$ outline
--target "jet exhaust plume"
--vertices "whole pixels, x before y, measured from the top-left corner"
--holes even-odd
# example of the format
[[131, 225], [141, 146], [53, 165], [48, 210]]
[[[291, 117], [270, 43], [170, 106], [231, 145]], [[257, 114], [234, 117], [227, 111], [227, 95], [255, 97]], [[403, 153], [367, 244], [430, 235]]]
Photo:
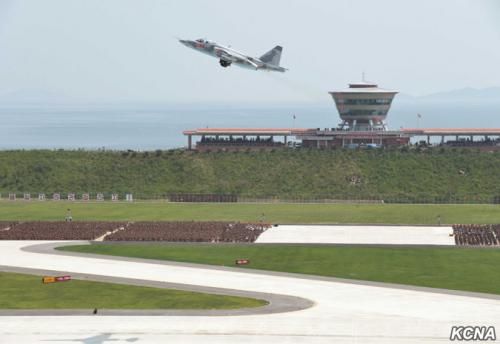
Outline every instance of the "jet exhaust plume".
[[296, 92], [301, 94], [307, 98], [312, 101], [319, 101], [324, 100], [326, 95], [324, 91], [323, 91], [318, 88], [313, 87], [307, 84], [295, 80], [291, 80], [287, 75], [282, 74], [268, 73], [263, 73], [268, 77], [278, 82], [292, 90]]

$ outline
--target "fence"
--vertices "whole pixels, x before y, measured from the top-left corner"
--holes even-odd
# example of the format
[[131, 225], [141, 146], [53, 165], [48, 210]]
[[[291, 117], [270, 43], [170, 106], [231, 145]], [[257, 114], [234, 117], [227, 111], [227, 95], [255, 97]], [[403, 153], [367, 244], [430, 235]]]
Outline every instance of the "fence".
[[27, 193], [11, 193], [7, 194], [0, 194], [0, 199], [14, 201], [55, 201], [96, 202], [105, 201], [150, 202], [154, 201], [161, 202], [170, 202], [227, 203], [250, 203], [303, 204], [500, 204], [500, 196], [492, 197], [481, 197], [476, 195], [461, 197], [398, 197], [346, 197], [330, 198], [326, 197], [296, 198], [291, 197], [283, 198], [273, 196], [263, 197], [253, 197], [239, 196], [232, 194], [170, 194], [146, 195], [127, 193], [59, 193], [50, 194], [38, 193], [33, 194]]
[[170, 194], [167, 199], [172, 202], [237, 202], [237, 196], [232, 194]]
[[[101, 193], [94, 194], [88, 193], [83, 193], [79, 194], [73, 193], [53, 193], [49, 194], [41, 193], [8, 193], [6, 200], [15, 201], [19, 200], [26, 201], [61, 201], [65, 200], [70, 201], [79, 201], [83, 202], [92, 201], [106, 201], [104, 200], [118, 201], [122, 199], [122, 196], [125, 201], [131, 202], [134, 200], [133, 195], [128, 193], [123, 195], [116, 193], [107, 194]], [[2, 194], [0, 194], [0, 199], [3, 199]]]
[[340, 198], [336, 199], [326, 198], [279, 198], [275, 197], [259, 198], [238, 197], [238, 203], [286, 203], [309, 204], [500, 204], [500, 198], [477, 198], [473, 197], [453, 198]]

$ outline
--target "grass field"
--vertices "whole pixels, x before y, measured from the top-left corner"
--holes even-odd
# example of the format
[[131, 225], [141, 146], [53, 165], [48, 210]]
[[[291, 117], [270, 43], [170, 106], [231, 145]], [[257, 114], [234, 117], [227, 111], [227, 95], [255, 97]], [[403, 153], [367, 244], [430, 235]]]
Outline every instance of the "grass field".
[[41, 277], [21, 274], [0, 272], [0, 309], [138, 309], [232, 309], [263, 306], [267, 302], [260, 300], [238, 297], [216, 295], [175, 290], [133, 286], [75, 280], [45, 285], [41, 283]]
[[229, 193], [247, 197], [366, 199], [409, 199], [413, 200], [454, 199], [476, 202], [492, 202], [494, 197], [500, 197], [500, 153], [480, 152], [474, 149], [403, 149], [361, 150], [276, 149], [272, 151], [202, 152], [177, 150], [146, 152], [123, 151], [43, 150], [22, 150], [0, 151], [0, 191], [3, 195], [13, 191], [51, 194], [55, 192], [81, 194], [87, 191], [95, 197], [96, 192], [125, 194], [129, 192], [142, 199], [151, 199], [171, 193]]
[[70, 203], [65, 201], [55, 202], [51, 201], [43, 202], [34, 201], [28, 202], [20, 201], [14, 202], [0, 201], [0, 220], [16, 220], [20, 221], [35, 220], [64, 220], [67, 208], [71, 208], [74, 220], [147, 220], [151, 221], [158, 220], [171, 221], [184, 220], [211, 221], [215, 220], [226, 221], [260, 221], [264, 217], [265, 221], [272, 223], [374, 223], [397, 224], [436, 224], [438, 215], [440, 215], [443, 223], [500, 223], [500, 205], [417, 205], [395, 204], [366, 204], [362, 205], [348, 204], [259, 204], [227, 203], [223, 204], [211, 203], [168, 203], [164, 202], [134, 203]]
[[261, 221], [263, 213], [266, 221], [272, 223], [375, 223], [398, 224], [436, 224], [440, 214], [442, 223], [500, 223], [500, 205], [419, 205], [397, 204], [269, 204], [219, 203], [168, 203], [164, 202], [122, 203], [83, 203], [23, 201], [11, 202], [3, 200], [0, 204], [0, 220], [36, 221], [49, 220], [64, 220], [67, 207], [71, 208], [74, 221], [82, 220], [183, 221]]
[[194, 245], [190, 244], [112, 245], [95, 245], [70, 246], [59, 249], [68, 251], [94, 253], [121, 256], [232, 266], [235, 259], [250, 259], [249, 268], [355, 279], [459, 290], [496, 294], [500, 294], [500, 270], [498, 266], [500, 259], [500, 250], [492, 249], [448, 248], [416, 248], [340, 246], [288, 245]]

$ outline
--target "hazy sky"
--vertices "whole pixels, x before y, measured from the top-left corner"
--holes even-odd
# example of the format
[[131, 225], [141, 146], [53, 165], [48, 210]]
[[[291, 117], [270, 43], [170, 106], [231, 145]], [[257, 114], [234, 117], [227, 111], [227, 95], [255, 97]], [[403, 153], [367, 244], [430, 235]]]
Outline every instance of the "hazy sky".
[[[250, 102], [331, 101], [326, 91], [344, 87], [350, 81], [358, 81], [364, 69], [368, 79], [378, 82], [383, 87], [397, 89], [409, 94], [418, 95], [465, 87], [484, 88], [500, 85], [500, 0], [344, 0], [267, 0], [239, 1], [199, 0], [160, 1], [146, 0], [0, 0], [0, 94], [18, 91], [62, 94], [75, 101], [106, 102]], [[205, 37], [258, 57], [277, 44], [284, 45], [282, 65], [291, 69], [285, 75], [251, 71], [233, 66], [226, 69], [220, 67], [216, 59], [195, 52], [179, 44], [173, 37], [194, 38]]]

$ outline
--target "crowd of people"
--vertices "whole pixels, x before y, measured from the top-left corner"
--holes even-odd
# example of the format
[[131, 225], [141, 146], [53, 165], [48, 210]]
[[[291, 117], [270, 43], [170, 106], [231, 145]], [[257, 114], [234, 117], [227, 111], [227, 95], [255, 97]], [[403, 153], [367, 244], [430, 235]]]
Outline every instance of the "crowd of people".
[[[154, 241], [187, 242], [236, 243], [252, 243], [270, 226], [263, 221], [259, 223], [219, 222], [136, 222], [126, 222], [70, 221], [39, 221], [27, 222], [1, 221], [0, 226], [0, 240], [93, 240], [100, 238], [106, 241]], [[456, 245], [463, 246], [500, 246], [500, 224], [479, 225], [475, 224], [455, 224], [453, 228], [453, 234]]]
[[488, 138], [483, 140], [475, 141], [472, 140], [468, 138], [467, 139], [457, 140], [453, 140], [447, 141], [445, 144], [449, 146], [456, 147], [476, 147], [489, 146], [493, 146], [500, 145], [500, 139], [494, 139]]
[[210, 242], [214, 243], [223, 242], [254, 242], [262, 232], [271, 226], [265, 224], [237, 223], [223, 222], [135, 222], [127, 225], [125, 229], [106, 236], [104, 240], [109, 241], [159, 241], [182, 242]]
[[36, 222], [26, 222], [18, 223], [14, 222], [2, 223], [0, 231], [0, 240], [93, 240], [100, 237], [125, 225], [125, 223], [113, 222], [82, 222], [76, 221], [72, 222], [66, 221], [59, 221], [55, 222], [45, 221], [38, 221]]
[[493, 246], [500, 245], [500, 224], [481, 225], [475, 224], [462, 224], [458, 225], [453, 225], [453, 233], [456, 245], [484, 246]]
[[114, 222], [51, 221], [21, 222], [5, 221], [0, 223], [0, 240], [94, 240], [98, 238], [108, 241], [160, 241], [183, 242], [254, 242], [262, 232], [271, 226], [263, 223], [256, 224], [248, 223], [216, 222]]
[[10, 228], [16, 225], [18, 223], [15, 221], [0, 221], [0, 232], [10, 230]]
[[272, 137], [266, 138], [260, 138], [260, 137], [248, 139], [240, 138], [222, 138], [202, 137], [202, 139], [196, 144], [200, 146], [206, 145], [215, 146], [224, 146], [228, 145], [233, 146], [276, 146], [276, 147], [280, 146], [284, 146], [284, 142], [278, 142], [274, 141]]

